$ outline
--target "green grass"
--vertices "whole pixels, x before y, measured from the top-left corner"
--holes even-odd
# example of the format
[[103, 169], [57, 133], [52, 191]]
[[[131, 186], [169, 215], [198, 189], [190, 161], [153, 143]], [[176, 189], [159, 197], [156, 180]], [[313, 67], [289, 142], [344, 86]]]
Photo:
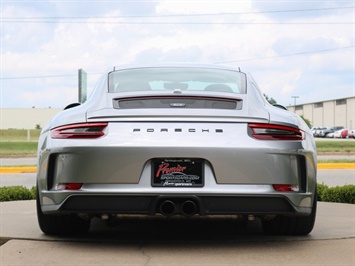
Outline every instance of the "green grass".
[[319, 160], [316, 162], [321, 163], [354, 163], [355, 161], [355, 159], [321, 159], [323, 160]]
[[37, 151], [37, 142], [24, 142], [26, 141], [19, 142], [11, 141], [5, 142], [1, 141], [0, 144], [0, 154], [1, 156], [10, 155], [35, 155]]
[[41, 130], [34, 129], [30, 130], [6, 129], [8, 130], [0, 130], [0, 138], [1, 142], [8, 141], [17, 141], [15, 142], [24, 141], [33, 141], [37, 142], [40, 134]]
[[355, 152], [355, 141], [351, 140], [347, 141], [316, 141], [317, 152]]
[[39, 137], [41, 130], [37, 129], [28, 130], [14, 129], [8, 129], [6, 130], [0, 130], [0, 156], [5, 157], [3, 156], [19, 155], [17, 156], [24, 155], [36, 155], [38, 142]]

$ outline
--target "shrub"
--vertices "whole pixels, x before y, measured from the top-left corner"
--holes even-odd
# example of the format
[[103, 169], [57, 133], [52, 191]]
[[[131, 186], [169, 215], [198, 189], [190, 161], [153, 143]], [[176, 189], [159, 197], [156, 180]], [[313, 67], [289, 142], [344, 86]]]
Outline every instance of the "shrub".
[[37, 187], [35, 186], [33, 186], [30, 191], [32, 195], [32, 198], [35, 199], [36, 199], [36, 197]]
[[319, 184], [318, 183], [317, 188], [318, 201], [330, 202], [355, 204], [355, 185], [349, 185], [333, 187], [329, 187], [323, 184]]
[[317, 200], [319, 201], [323, 201], [325, 191], [330, 188], [327, 187], [329, 186], [327, 186], [324, 184], [317, 184]]
[[328, 202], [347, 203], [355, 204], [355, 185], [346, 185], [344, 186], [340, 186], [328, 188], [325, 191], [325, 192], [322, 197], [322, 201]]
[[35, 190], [36, 188], [34, 187], [30, 190], [23, 186], [12, 186], [8, 187], [0, 187], [0, 202], [10, 201], [25, 200], [30, 200], [35, 199]]

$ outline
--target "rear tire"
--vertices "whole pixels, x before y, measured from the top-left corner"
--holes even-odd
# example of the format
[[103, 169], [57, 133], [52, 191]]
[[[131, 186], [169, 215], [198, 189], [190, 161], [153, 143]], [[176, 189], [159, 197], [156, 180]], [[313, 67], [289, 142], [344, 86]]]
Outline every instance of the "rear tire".
[[37, 188], [37, 193], [36, 202], [38, 223], [40, 228], [45, 234], [50, 235], [82, 235], [88, 233], [90, 226], [91, 220], [86, 220], [82, 219], [75, 214], [61, 215], [46, 215], [42, 212], [41, 207], [38, 190]]
[[295, 217], [281, 216], [276, 216], [273, 220], [267, 221], [263, 221], [262, 224], [264, 233], [272, 235], [306, 235], [310, 233], [313, 229], [315, 222], [316, 217], [317, 201], [317, 197], [315, 196], [313, 201], [311, 214], [308, 216]]

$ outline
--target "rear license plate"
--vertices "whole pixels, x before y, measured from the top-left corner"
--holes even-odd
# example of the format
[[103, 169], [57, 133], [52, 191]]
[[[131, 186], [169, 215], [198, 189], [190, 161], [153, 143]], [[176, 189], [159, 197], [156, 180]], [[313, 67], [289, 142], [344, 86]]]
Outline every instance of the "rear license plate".
[[155, 187], [204, 187], [203, 164], [202, 160], [196, 159], [154, 159], [152, 167], [152, 186]]

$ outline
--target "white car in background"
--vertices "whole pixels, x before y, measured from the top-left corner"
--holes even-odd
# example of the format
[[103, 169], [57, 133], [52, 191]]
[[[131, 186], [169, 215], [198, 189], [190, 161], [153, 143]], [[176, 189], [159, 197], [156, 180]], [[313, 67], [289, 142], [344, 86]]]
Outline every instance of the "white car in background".
[[332, 132], [328, 133], [326, 136], [326, 138], [347, 138], [348, 136], [348, 132], [350, 132], [346, 129], [342, 129]]
[[319, 127], [317, 128], [316, 129], [314, 135], [314, 137], [321, 137], [322, 136], [322, 132], [328, 128], [326, 127]]

